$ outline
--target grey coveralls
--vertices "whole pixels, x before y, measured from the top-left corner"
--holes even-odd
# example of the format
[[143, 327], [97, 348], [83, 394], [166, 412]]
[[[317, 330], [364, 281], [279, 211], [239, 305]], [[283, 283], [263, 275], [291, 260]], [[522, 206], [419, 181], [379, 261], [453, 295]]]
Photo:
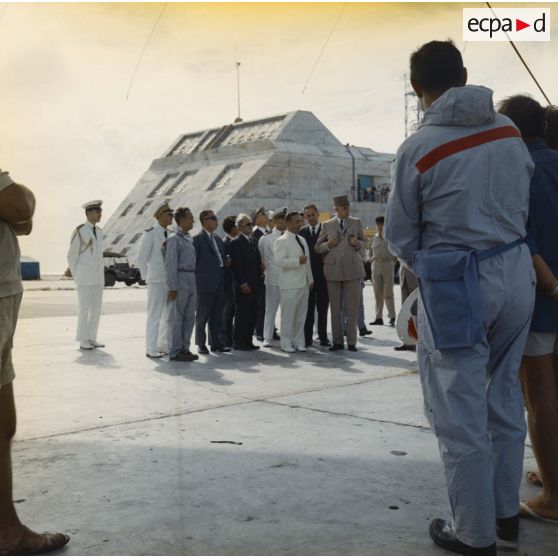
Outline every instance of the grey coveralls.
[[[420, 301], [418, 313], [418, 357], [426, 414], [438, 439], [458, 539], [471, 546], [484, 547], [496, 542], [495, 519], [517, 515], [525, 433], [524, 411], [518, 372], [534, 304], [534, 272], [528, 248], [524, 244], [479, 263], [479, 276], [484, 339], [470, 349], [435, 350], [430, 325]], [[428, 110], [418, 132], [406, 140], [397, 152], [392, 175], [393, 188], [386, 215], [385, 236], [392, 251], [410, 267], [413, 253], [419, 249], [449, 250], [460, 248], [484, 250], [524, 238], [528, 210], [529, 184], [534, 165], [519, 133], [507, 117], [494, 113], [491, 90], [479, 86], [449, 88]]]
[[178, 232], [167, 239], [164, 245], [166, 277], [166, 283], [168, 291], [177, 291], [176, 299], [168, 302], [168, 335], [169, 357], [174, 358], [180, 353], [189, 351], [191, 335], [195, 324], [196, 296], [196, 281], [195, 277], [196, 255], [193, 241], [189, 234], [184, 233], [178, 228]]

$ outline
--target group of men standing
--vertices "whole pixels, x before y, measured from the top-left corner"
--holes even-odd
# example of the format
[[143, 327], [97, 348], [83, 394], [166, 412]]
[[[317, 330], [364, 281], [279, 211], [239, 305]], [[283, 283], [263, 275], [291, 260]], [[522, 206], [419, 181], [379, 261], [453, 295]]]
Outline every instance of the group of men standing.
[[[160, 358], [168, 354], [171, 360], [192, 361], [199, 357], [190, 351], [190, 338], [194, 330], [199, 353], [258, 350], [253, 337], [269, 348], [278, 340], [284, 352], [303, 351], [314, 343], [313, 334], [317, 328], [319, 344], [333, 351], [345, 349], [344, 337], [349, 351], [356, 351], [357, 331], [362, 335], [370, 333], [364, 324], [363, 301], [365, 237], [361, 220], [351, 217], [348, 196], [334, 197], [335, 216], [322, 224], [317, 206], [309, 203], [302, 212], [284, 207], [269, 213], [263, 208], [255, 209], [250, 216], [243, 213], [225, 218], [223, 224], [224, 238], [215, 234], [220, 224], [213, 210], [203, 210], [199, 216], [201, 231], [192, 236], [194, 217], [188, 208], [172, 209], [165, 200], [154, 211], [155, 224], [144, 231], [137, 260], [138, 268], [147, 285], [146, 357]], [[93, 200], [83, 205], [87, 221], [74, 230], [68, 253], [69, 268], [77, 284], [79, 312], [76, 338], [82, 351], [105, 346], [97, 341], [104, 281], [103, 234], [98, 225], [102, 215], [102, 200]], [[376, 218], [377, 233], [371, 241], [372, 273], [376, 303], [376, 319], [372, 324], [381, 325], [384, 302], [387, 307], [390, 325], [394, 325], [395, 313], [393, 292], [394, 258], [389, 252], [382, 233], [384, 218]], [[332, 343], [328, 338], [328, 312], [331, 307]], [[280, 338], [275, 325], [279, 306], [281, 310]]]

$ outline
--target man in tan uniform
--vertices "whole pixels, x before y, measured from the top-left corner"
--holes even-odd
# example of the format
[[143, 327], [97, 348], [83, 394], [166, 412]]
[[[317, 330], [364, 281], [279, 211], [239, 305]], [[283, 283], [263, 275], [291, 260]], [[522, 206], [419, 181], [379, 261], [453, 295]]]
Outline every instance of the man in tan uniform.
[[329, 350], [334, 351], [344, 349], [341, 309], [343, 301], [347, 317], [346, 329], [348, 349], [352, 351], [356, 351], [358, 313], [361, 294], [361, 281], [363, 269], [362, 259], [359, 251], [364, 248], [365, 237], [361, 220], [349, 216], [350, 204], [347, 195], [334, 197], [336, 216], [324, 223], [315, 247], [316, 253], [324, 255], [324, 273], [327, 283], [331, 309], [331, 319], [333, 343]]
[[383, 318], [383, 314], [384, 300], [388, 311], [389, 325], [394, 326], [395, 322], [394, 291], [393, 293], [394, 281], [394, 257], [390, 252], [386, 241], [383, 236], [384, 216], [376, 217], [376, 222], [377, 234], [372, 238], [371, 247], [372, 271], [372, 281], [374, 290], [375, 300], [376, 320], [370, 323], [373, 325], [384, 325]]

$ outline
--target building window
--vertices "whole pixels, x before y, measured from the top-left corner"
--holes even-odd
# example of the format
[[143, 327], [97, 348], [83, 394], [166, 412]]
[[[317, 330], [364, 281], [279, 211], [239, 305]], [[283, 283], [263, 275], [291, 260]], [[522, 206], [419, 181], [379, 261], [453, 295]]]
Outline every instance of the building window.
[[150, 201], [145, 203], [137, 214], [138, 215], [143, 215], [148, 206], [150, 206], [152, 202]]
[[362, 202], [376, 202], [377, 193], [375, 185], [373, 176], [365, 175], [358, 175], [357, 182], [357, 201]]
[[122, 234], [118, 234], [114, 239], [112, 243], [112, 246], [116, 246], [120, 241], [123, 237], [124, 235]]
[[140, 237], [141, 237], [143, 233], [137, 233], [132, 238], [131, 237], [130, 244], [135, 244]]
[[192, 178], [197, 172], [197, 169], [192, 171], [185, 171], [165, 193], [166, 197], [167, 196], [175, 195], [184, 192], [190, 183]]
[[241, 163], [237, 163], [228, 165], [222, 170], [216, 178], [210, 185], [207, 190], [221, 189], [228, 185], [238, 170], [241, 166]]
[[120, 216], [123, 217], [127, 215], [129, 213], [133, 206], [133, 204], [129, 204], [124, 210], [121, 214]]
[[155, 187], [148, 196], [148, 198], [153, 198], [157, 196], [162, 196], [166, 195], [166, 190], [170, 188], [173, 183], [178, 176], [179, 173], [172, 173], [166, 175]]
[[120, 255], [125, 255], [128, 251], [129, 250], [129, 246], [127, 246], [122, 249], [120, 253], [122, 254]]

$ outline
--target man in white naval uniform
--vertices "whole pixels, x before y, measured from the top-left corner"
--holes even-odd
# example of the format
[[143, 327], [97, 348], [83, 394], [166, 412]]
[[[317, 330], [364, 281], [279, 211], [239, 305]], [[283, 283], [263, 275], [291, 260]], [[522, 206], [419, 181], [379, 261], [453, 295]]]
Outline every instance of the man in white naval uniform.
[[67, 259], [69, 267], [77, 287], [78, 301], [78, 320], [76, 338], [80, 345], [80, 350], [91, 350], [105, 345], [97, 342], [97, 336], [101, 312], [104, 283], [103, 242], [103, 232], [96, 224], [101, 220], [102, 212], [102, 200], [93, 200], [83, 205], [87, 220], [73, 231], [69, 250], [67, 254]]
[[271, 233], [261, 237], [258, 243], [258, 247], [265, 269], [265, 284], [266, 288], [265, 295], [264, 341], [263, 346], [269, 348], [272, 344], [273, 336], [275, 329], [275, 321], [280, 302], [279, 279], [280, 271], [275, 262], [274, 249], [275, 241], [284, 233], [286, 226], [285, 219], [287, 212], [287, 208], [285, 207], [272, 212], [273, 229]]
[[146, 230], [142, 236], [137, 263], [141, 276], [147, 282], [147, 314], [146, 337], [146, 356], [150, 358], [160, 358], [167, 352], [167, 328], [166, 319], [167, 295], [165, 266], [162, 248], [164, 243], [168, 236], [167, 227], [172, 224], [173, 212], [165, 200], [155, 211], [154, 216], [157, 221], [156, 225]]
[[534, 273], [529, 251], [523, 240], [526, 234], [530, 179], [534, 165], [517, 129], [507, 117], [495, 113], [491, 90], [480, 86], [465, 86], [468, 77], [459, 51], [451, 41], [431, 41], [411, 55], [411, 83], [426, 112], [417, 132], [405, 140], [396, 153], [392, 178], [393, 187], [386, 215], [385, 236], [392, 252], [413, 269], [419, 280], [418, 333], [417, 353], [426, 414], [438, 440], [445, 473], [454, 523], [437, 518], [430, 523], [430, 535], [436, 544], [455, 552], [467, 555], [496, 554], [496, 538], [512, 541], [518, 538], [519, 489], [522, 472], [525, 430], [524, 410], [518, 372], [534, 305]]
[[304, 326], [308, 305], [309, 291], [313, 286], [313, 279], [308, 246], [305, 239], [297, 234], [302, 225], [302, 217], [298, 211], [291, 211], [286, 216], [286, 232], [276, 240], [274, 251], [276, 264], [280, 270], [279, 283], [281, 302], [281, 349], [286, 352], [306, 351], [305, 345]]

